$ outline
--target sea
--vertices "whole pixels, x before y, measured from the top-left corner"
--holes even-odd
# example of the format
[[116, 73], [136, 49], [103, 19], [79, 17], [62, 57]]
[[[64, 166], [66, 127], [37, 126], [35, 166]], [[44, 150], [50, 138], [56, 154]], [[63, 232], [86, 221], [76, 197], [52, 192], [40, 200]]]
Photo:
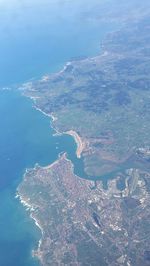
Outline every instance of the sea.
[[100, 45], [107, 33], [113, 30], [116, 26], [106, 23], [101, 23], [95, 13], [99, 1], [95, 0], [91, 1], [87, 0], [41, 0], [1, 0], [0, 3], [0, 266], [39, 266], [38, 260], [32, 257], [32, 250], [37, 248], [41, 233], [34, 223], [29, 214], [16, 196], [16, 190], [18, 185], [21, 181], [26, 168], [34, 167], [35, 163], [45, 166], [55, 161], [61, 152], [67, 152], [68, 156], [74, 164], [76, 173], [84, 177], [83, 162], [76, 157], [76, 144], [73, 138], [67, 135], [58, 136], [54, 136], [54, 130], [51, 126], [49, 117], [45, 116], [39, 111], [34, 109], [32, 100], [23, 97], [17, 89], [21, 84], [41, 77], [46, 74], [55, 72], [60, 70], [65, 63], [76, 57], [89, 56], [87, 57], [95, 56], [100, 53]]

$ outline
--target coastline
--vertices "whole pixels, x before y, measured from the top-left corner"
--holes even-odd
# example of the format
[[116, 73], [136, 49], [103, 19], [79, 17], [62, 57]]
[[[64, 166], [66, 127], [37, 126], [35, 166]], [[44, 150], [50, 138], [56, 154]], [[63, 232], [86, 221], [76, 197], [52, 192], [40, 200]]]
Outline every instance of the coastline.
[[33, 257], [37, 257], [39, 260], [40, 262], [41, 260], [40, 251], [41, 243], [42, 245], [42, 240], [44, 233], [43, 227], [42, 226], [39, 221], [34, 214], [34, 212], [36, 208], [29, 203], [28, 200], [28, 199], [23, 198], [23, 197], [19, 191], [17, 189], [17, 192], [15, 198], [17, 198], [20, 202], [25, 208], [25, 210], [29, 212], [29, 214], [30, 218], [34, 221], [35, 227], [36, 225], [39, 229], [41, 233], [41, 236], [38, 242], [38, 244], [37, 248], [32, 250], [32, 255]]
[[[39, 206], [37, 206], [31, 203], [30, 204], [30, 199], [28, 196], [27, 198], [22, 195], [18, 186], [15, 198], [19, 200], [21, 204], [25, 207], [25, 211], [27, 211], [28, 212], [30, 217], [34, 222], [35, 224], [39, 229], [41, 233], [41, 236], [38, 242], [38, 244], [37, 248], [32, 250], [32, 256], [38, 258], [40, 262], [42, 262], [41, 249], [42, 241], [44, 234], [44, 230], [40, 222], [37, 218], [35, 214], [33, 213], [37, 210], [35, 209]], [[67, 158], [67, 153], [65, 152], [62, 154], [60, 153], [57, 160], [50, 164], [50, 165], [44, 167], [37, 165], [41, 168], [47, 170], [49, 170], [56, 165], [60, 163], [58, 162], [61, 160], [65, 160], [69, 162], [70, 162], [71, 166], [71, 170], [73, 174], [74, 168], [73, 164], [71, 160]], [[26, 176], [28, 173], [28, 168], [27, 168], [23, 176], [23, 178], [22, 183], [26, 177]], [[32, 169], [36, 170], [37, 164], [34, 165], [36, 166]]]
[[[62, 135], [66, 134], [72, 136], [77, 146], [76, 151], [76, 155], [79, 160], [81, 157], [81, 155], [85, 147], [85, 143], [81, 140], [81, 138], [78, 134], [78, 133], [73, 130], [71, 130], [64, 132], [60, 132], [54, 127], [53, 122], [54, 122], [58, 119], [57, 118], [54, 113], [49, 114], [43, 111], [43, 110], [36, 106], [36, 98], [38, 97], [33, 97], [31, 96], [29, 97], [24, 94], [22, 95], [24, 96], [31, 99], [33, 102], [34, 103], [33, 108], [38, 111], [42, 113], [45, 117], [46, 116], [50, 118], [50, 125], [55, 132], [53, 135], [53, 136], [58, 135]], [[40, 248], [42, 243], [42, 239], [44, 234], [44, 231], [42, 226], [39, 221], [34, 214], [34, 212], [36, 208], [36, 206], [33, 206], [29, 201], [31, 200], [28, 198], [24, 198], [21, 194], [17, 188], [16, 196], [15, 197], [17, 200], [18, 198], [20, 202], [25, 208], [25, 210], [29, 212], [30, 217], [34, 222], [35, 224], [39, 229], [41, 233], [41, 236], [38, 242], [38, 246], [37, 249], [33, 250], [32, 251], [32, 256], [35, 257], [33, 256], [37, 257], [41, 262]], [[64, 159], [71, 162], [72, 170], [72, 172], [74, 167], [72, 161], [69, 160], [66, 155], [66, 152], [62, 154], [61, 153], [58, 155], [58, 159], [49, 165], [41, 168], [47, 169], [50, 169], [59, 162], [60, 159]], [[27, 167], [23, 176], [23, 180], [25, 178], [28, 172], [28, 168]], [[41, 166], [36, 163], [35, 162], [34, 170], [36, 169], [37, 165], [41, 167]]]
[[33, 212], [35, 211], [36, 207], [32, 206], [33, 205], [29, 203], [28, 200], [28, 199], [23, 198], [23, 197], [19, 192], [18, 190], [17, 193], [16, 198], [18, 198], [21, 203], [21, 204], [27, 209], [25, 210], [30, 212], [30, 216], [32, 220], [33, 219], [36, 225], [40, 230], [43, 237], [44, 230], [43, 232], [43, 229], [41, 225], [37, 219], [34, 215]]
[[[59, 132], [59, 130], [53, 125], [53, 121], [54, 123], [58, 119], [53, 112], [49, 114], [45, 112], [40, 108], [36, 105], [36, 99], [40, 98], [39, 97], [29, 96], [24, 93], [28, 88], [29, 82], [28, 82], [24, 84], [23, 88], [19, 88], [24, 97], [30, 98], [33, 102], [33, 108], [38, 111], [42, 113], [44, 115], [50, 118], [50, 124], [51, 128], [56, 132], [52, 136], [59, 135], [70, 135], [74, 140], [77, 146], [76, 151], [76, 155], [78, 159], [80, 159], [84, 150], [86, 146], [86, 142], [82, 140], [80, 136], [76, 131], [72, 130], [72, 129], [65, 132]], [[30, 203], [29, 202], [30, 199], [25, 199], [17, 189], [16, 198], [18, 198], [20, 202], [25, 208], [25, 210], [29, 212], [30, 216], [30, 217], [34, 222], [36, 226], [40, 229], [41, 235], [41, 236], [38, 242], [38, 246], [37, 249], [32, 251], [32, 256], [37, 258], [42, 262], [41, 252], [40, 250], [44, 233], [44, 230], [42, 226], [39, 221], [34, 214], [35, 209], [36, 211], [36, 206], [34, 206]], [[74, 171], [74, 167], [73, 162], [69, 159], [67, 158], [66, 153], [66, 152], [61, 155], [62, 154], [59, 154], [58, 159], [49, 165], [42, 167], [39, 165], [41, 168], [49, 170], [50, 169], [60, 161], [58, 160], [64, 159], [72, 164], [71, 165], [72, 170], [71, 168], [72, 173]], [[74, 62], [72, 61], [68, 61], [60, 71], [53, 74], [58, 75], [63, 74], [63, 73], [67, 68], [69, 66]], [[99, 55], [99, 54], [94, 56], [85, 58], [86, 59], [81, 59], [81, 61], [95, 61], [95, 60]], [[49, 78], [50, 75], [46, 75], [41, 78], [41, 80], [46, 82]], [[23, 176], [23, 180], [25, 178], [27, 173], [28, 173], [28, 168], [27, 168]], [[107, 50], [105, 53], [105, 50], [102, 56], [107, 56]], [[36, 169], [36, 163], [35, 166], [33, 169]]]
[[[53, 123], [55, 120], [56, 122], [57, 118], [53, 113], [49, 114], [46, 113], [41, 109], [35, 105], [34, 104], [33, 108], [40, 112], [44, 115], [51, 118]], [[53, 129], [56, 131], [54, 127]], [[29, 98], [32, 99], [32, 97]]]
[[[33, 249], [32, 251], [32, 255], [34, 258], [34, 256], [38, 257], [39, 261], [40, 259], [40, 257], [39, 252], [42, 241], [42, 238], [44, 234], [44, 231], [42, 226], [39, 221], [34, 214], [35, 209], [36, 211], [37, 206], [33, 206], [30, 202], [30, 198], [25, 198], [21, 193], [19, 190], [19, 189], [20, 184], [17, 188], [17, 189], [16, 193], [15, 198], [19, 200], [22, 205], [29, 214], [30, 218], [34, 221], [35, 227], [36, 225], [39, 229], [41, 233], [41, 236], [38, 242], [38, 246], [37, 249]], [[26, 176], [28, 173], [29, 168], [26, 168], [26, 169], [23, 176], [22, 183], [23, 181], [26, 177]], [[33, 169], [34, 171], [38, 165], [39, 166], [36, 162], [35, 165]]]

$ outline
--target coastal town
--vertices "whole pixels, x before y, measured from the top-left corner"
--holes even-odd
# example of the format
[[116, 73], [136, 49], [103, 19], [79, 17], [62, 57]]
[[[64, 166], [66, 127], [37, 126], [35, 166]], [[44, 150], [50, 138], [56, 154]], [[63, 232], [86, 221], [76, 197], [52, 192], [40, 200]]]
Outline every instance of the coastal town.
[[41, 167], [37, 165], [34, 169], [28, 169], [21, 184], [18, 189], [18, 194], [23, 204], [28, 208], [31, 215], [40, 229], [42, 234], [38, 249], [33, 252], [34, 256], [38, 256], [43, 265], [111, 265], [113, 266], [140, 265], [149, 266], [149, 244], [150, 236], [148, 230], [150, 210], [150, 197], [149, 190], [150, 174], [134, 169], [129, 169], [126, 173], [126, 187], [121, 192], [117, 187], [119, 176], [114, 180], [108, 181], [108, 190], [104, 189], [101, 181], [96, 182], [83, 179], [73, 174], [73, 166], [64, 153], [56, 162], [47, 167]]

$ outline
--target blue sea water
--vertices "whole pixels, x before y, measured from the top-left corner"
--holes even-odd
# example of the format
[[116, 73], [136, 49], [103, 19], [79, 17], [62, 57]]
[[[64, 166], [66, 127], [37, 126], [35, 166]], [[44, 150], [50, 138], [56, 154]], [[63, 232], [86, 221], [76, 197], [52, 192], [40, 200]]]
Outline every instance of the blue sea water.
[[57, 159], [59, 152], [66, 150], [75, 156], [75, 152], [76, 146], [72, 138], [67, 136], [59, 137], [54, 137], [52, 136], [54, 132], [50, 125], [49, 118], [44, 116], [41, 112], [35, 110], [32, 106], [31, 101], [21, 96], [18, 92], [6, 91], [2, 91], [0, 94], [0, 119], [1, 123], [0, 140], [0, 265], [14, 266], [33, 265], [35, 264], [30, 255], [33, 247], [37, 244], [40, 237], [40, 233], [25, 211], [24, 207], [20, 203], [18, 199], [15, 199], [16, 188], [21, 180], [24, 172], [27, 167], [34, 167], [34, 164], [37, 162], [44, 166], [52, 162]]
[[93, 14], [95, 5], [97, 4], [98, 0], [89, 1], [81, 0], [72, 1], [74, 0], [30, 0], [1, 0], [0, 3], [0, 86], [12, 85], [27, 80], [31, 78], [38, 77], [48, 72], [57, 70], [63, 66], [63, 64], [71, 58], [77, 56], [89, 56], [96, 55], [100, 50], [100, 42], [108, 30], [113, 26], [102, 23], [99, 25], [98, 21], [89, 16], [89, 13]]
[[[113, 25], [102, 24], [86, 15], [93, 10], [97, 1], [92, 1], [54, 0], [33, 1], [25, 0], [2, 0], [0, 3], [0, 88], [5, 87], [10, 87], [45, 74], [59, 70], [65, 62], [76, 56], [95, 56], [100, 50], [100, 43], [107, 32], [113, 29]], [[67, 151], [75, 166], [77, 173], [83, 174], [82, 161], [77, 160], [75, 153], [76, 145], [72, 137], [67, 136], [53, 137], [54, 132], [50, 125], [50, 120], [41, 113], [33, 108], [32, 101], [21, 96], [19, 92], [12, 90], [1, 90], [0, 93], [0, 266], [37, 266], [39, 262], [32, 258], [31, 253], [32, 249], [36, 248], [40, 236], [40, 232], [23, 207], [15, 197], [16, 189], [23, 176], [24, 172], [27, 167], [33, 167], [37, 162], [41, 165], [47, 165], [57, 159], [59, 153], [63, 151]]]

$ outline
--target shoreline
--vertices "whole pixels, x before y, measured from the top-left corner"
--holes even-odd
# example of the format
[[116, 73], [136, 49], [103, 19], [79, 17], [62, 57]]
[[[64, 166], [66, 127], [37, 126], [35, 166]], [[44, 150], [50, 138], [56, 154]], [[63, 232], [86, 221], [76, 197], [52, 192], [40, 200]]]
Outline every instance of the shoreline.
[[[34, 213], [36, 210], [37, 206], [35, 206], [29, 202], [30, 200], [30, 198], [25, 198], [17, 188], [17, 191], [15, 197], [22, 205], [25, 209], [25, 211], [29, 213], [30, 219], [32, 219], [34, 221], [35, 227], [36, 225], [39, 229], [41, 233], [41, 236], [38, 242], [37, 248], [33, 249], [32, 252], [32, 257], [37, 257], [40, 262], [42, 261], [41, 250], [42, 241], [44, 233], [44, 230], [40, 222], [36, 217], [34, 214]], [[39, 166], [43, 169], [51, 169], [54, 165], [58, 164], [60, 160], [65, 160], [70, 162], [71, 164], [71, 169], [72, 173], [74, 171], [74, 167], [72, 162], [71, 160], [67, 158], [67, 154], [65, 151], [63, 154], [59, 153], [58, 158], [58, 159], [54, 161], [54, 162], [49, 165], [44, 167], [43, 166]], [[28, 168], [26, 168], [26, 170], [23, 176], [23, 181], [24, 179], [28, 173]], [[36, 170], [36, 163], [35, 166], [33, 169]]]
[[[44, 115], [51, 118], [53, 123], [55, 120], [56, 122], [57, 118], [53, 113], [49, 114], [48, 114], [41, 109], [35, 105], [34, 104], [33, 108], [38, 111], [42, 113]], [[34, 100], [34, 98], [30, 97], [30, 99]], [[53, 126], [52, 128], [56, 131], [56, 130]]]
[[49, 114], [48, 114], [38, 107], [37, 107], [35, 102], [36, 98], [32, 97], [29, 97], [30, 99], [34, 101], [35, 105], [33, 105], [33, 108], [40, 112], [44, 115], [52, 119], [52, 121], [50, 121], [50, 125], [52, 128], [56, 133], [53, 134], [53, 136], [60, 135], [58, 136], [64, 135], [68, 135], [72, 136], [77, 146], [76, 153], [77, 158], [80, 159], [82, 155], [82, 153], [85, 147], [85, 142], [83, 142], [81, 138], [77, 132], [73, 130], [63, 131], [65, 132], [60, 132], [53, 126], [52, 122], [58, 121], [56, 120], [58, 119], [53, 113]]
[[37, 219], [34, 215], [33, 212], [34, 212], [36, 208], [33, 206], [25, 199], [23, 197], [19, 192], [18, 190], [15, 198], [18, 198], [22, 205], [25, 207], [26, 211], [29, 211], [30, 213], [30, 217], [33, 221], [34, 219], [34, 221], [36, 225], [40, 230], [42, 235], [42, 237], [44, 232], [42, 227], [41, 225]]
[[[73, 130], [69, 130], [65, 132], [60, 132], [54, 127], [53, 122], [57, 121], [58, 118], [53, 113], [49, 114], [43, 111], [43, 110], [36, 106], [36, 99], [39, 97], [29, 96], [25, 94], [27, 88], [30, 84], [32, 82], [27, 82], [25, 83], [24, 83], [22, 88], [18, 88], [21, 92], [24, 97], [30, 98], [33, 102], [33, 108], [38, 111], [42, 113], [43, 115], [48, 117], [51, 119], [50, 122], [50, 126], [55, 132], [52, 136], [59, 135], [70, 135], [74, 140], [77, 146], [76, 151], [76, 155], [78, 159], [80, 159], [82, 155], [83, 149], [84, 151], [86, 144], [84, 140], [83, 142], [80, 136], [77, 132]], [[17, 189], [16, 197], [25, 208], [25, 211], [29, 211], [30, 217], [34, 222], [35, 226], [37, 226], [41, 232], [41, 236], [38, 242], [38, 246], [37, 249], [32, 251], [32, 256], [38, 258], [40, 262], [41, 261], [40, 248], [41, 248], [42, 240], [44, 234], [44, 230], [37, 218], [35, 217], [34, 212], [36, 208], [36, 205], [35, 207], [28, 202], [28, 199], [23, 198], [23, 197]], [[71, 167], [73, 172], [74, 170], [74, 166], [72, 161], [66, 157], [66, 151], [61, 157], [61, 153], [59, 153], [58, 157], [57, 161], [56, 159], [53, 163], [44, 167], [40, 166], [41, 167], [45, 169], [49, 169], [51, 168], [58, 163], [61, 158], [63, 158], [66, 160], [71, 162]], [[67, 68], [70, 65], [75, 61], [68, 61], [60, 71], [48, 74], [41, 77], [41, 80], [46, 82], [49, 78], [51, 74], [59, 75], [63, 73]], [[82, 61], [92, 61], [96, 59], [101, 53], [100, 54], [98, 53], [97, 55], [83, 59], [80, 60]], [[23, 180], [25, 178], [27, 173], [28, 173], [28, 169], [27, 167], [23, 176]], [[35, 163], [34, 170], [36, 167], [37, 163]], [[107, 52], [105, 55], [105, 52], [103, 56], [107, 56]]]
[[44, 236], [44, 231], [42, 226], [39, 221], [35, 216], [34, 213], [35, 209], [34, 206], [33, 206], [24, 198], [23, 197], [17, 189], [17, 192], [15, 198], [19, 200], [23, 207], [25, 207], [25, 211], [28, 211], [29, 213], [30, 219], [32, 219], [33, 220], [36, 227], [40, 230], [41, 236], [38, 242], [38, 244], [37, 248], [32, 250], [32, 256], [34, 257], [36, 256], [40, 261], [40, 257], [39, 253], [42, 242], [43, 234]]
[[[76, 155], [79, 160], [81, 157], [81, 153], [82, 153], [86, 143], [82, 142], [81, 138], [78, 134], [78, 133], [73, 130], [71, 130], [64, 132], [59, 132], [53, 125], [53, 121], [54, 123], [57, 119], [57, 118], [53, 113], [49, 114], [43, 111], [43, 110], [36, 106], [36, 97], [28, 96], [27, 96], [23, 94], [25, 97], [30, 98], [33, 102], [34, 103], [33, 108], [38, 111], [42, 113], [43, 115], [48, 117], [51, 119], [50, 122], [50, 126], [55, 132], [53, 135], [53, 136], [58, 135], [67, 135], [65, 134], [72, 136], [77, 146], [76, 151]], [[15, 198], [18, 199], [19, 199], [20, 203], [25, 207], [25, 211], [28, 211], [30, 214], [30, 218], [34, 221], [35, 227], [36, 225], [39, 229], [41, 233], [41, 237], [38, 242], [38, 246], [36, 250], [32, 250], [32, 254], [33, 258], [35, 255], [41, 262], [40, 248], [42, 243], [42, 239], [44, 232], [44, 231], [40, 223], [36, 217], [35, 218], [34, 212], [36, 207], [32, 206], [28, 201], [28, 199], [23, 198], [18, 189], [17, 190]], [[51, 163], [51, 164], [44, 167], [43, 167], [39, 165], [41, 167], [45, 169], [49, 169], [51, 168], [58, 163], [61, 158], [63, 158], [66, 160], [71, 162], [72, 168], [72, 172], [74, 168], [72, 161], [66, 157], [66, 152], [62, 154], [60, 152], [58, 155], [58, 159]], [[23, 180], [26, 176], [26, 173], [27, 175], [29, 169], [27, 168], [26, 168], [23, 176]], [[35, 170], [38, 164], [36, 162], [34, 168]]]

